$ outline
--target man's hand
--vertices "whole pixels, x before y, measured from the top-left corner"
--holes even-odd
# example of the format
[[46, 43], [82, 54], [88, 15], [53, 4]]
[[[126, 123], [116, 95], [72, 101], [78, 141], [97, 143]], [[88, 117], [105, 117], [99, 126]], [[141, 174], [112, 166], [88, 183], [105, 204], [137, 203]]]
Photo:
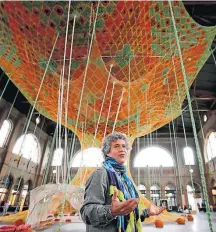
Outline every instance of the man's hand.
[[112, 198], [111, 207], [111, 212], [113, 216], [123, 215], [127, 215], [131, 212], [136, 208], [139, 201], [139, 199], [134, 199], [132, 198], [123, 202], [120, 202], [117, 196], [118, 192], [118, 191], [115, 187], [114, 193]]
[[152, 204], [151, 204], [149, 208], [148, 207], [149, 212], [149, 216], [153, 216], [158, 215], [163, 212], [166, 208], [167, 207], [158, 207]]

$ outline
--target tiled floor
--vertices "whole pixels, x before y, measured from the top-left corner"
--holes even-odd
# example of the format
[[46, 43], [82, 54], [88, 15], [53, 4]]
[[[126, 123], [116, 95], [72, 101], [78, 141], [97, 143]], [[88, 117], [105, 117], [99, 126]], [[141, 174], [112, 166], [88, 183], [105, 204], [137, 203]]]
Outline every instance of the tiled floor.
[[[194, 215], [194, 222], [188, 222], [184, 225], [180, 225], [173, 223], [165, 223], [164, 228], [160, 229], [155, 228], [154, 224], [144, 224], [143, 227], [143, 231], [150, 232], [156, 231], [165, 232], [208, 232], [210, 231], [208, 223], [207, 215], [206, 214], [201, 212], [197, 215]], [[61, 228], [61, 232], [85, 232], [85, 225], [82, 223], [70, 223], [72, 224], [62, 225]], [[214, 231], [216, 232], [216, 214], [215, 212], [211, 214], [213, 226]], [[53, 232], [58, 230], [59, 226], [57, 225], [43, 231], [46, 232]]]

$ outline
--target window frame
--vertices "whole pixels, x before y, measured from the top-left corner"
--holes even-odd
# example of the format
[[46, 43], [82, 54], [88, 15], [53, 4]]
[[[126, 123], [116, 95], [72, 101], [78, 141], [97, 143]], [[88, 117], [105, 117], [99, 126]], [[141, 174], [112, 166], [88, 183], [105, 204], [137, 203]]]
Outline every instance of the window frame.
[[[82, 165], [78, 166], [79, 165], [75, 166], [73, 165], [76, 158], [77, 160], [76, 162], [78, 163], [80, 160], [78, 156], [81, 156], [81, 153], [84, 152], [89, 149], [93, 149], [92, 148], [96, 150], [97, 148], [98, 152], [99, 152], [100, 150], [100, 154], [98, 153], [97, 159], [98, 158], [102, 158], [101, 161], [101, 165], [104, 160], [104, 157], [102, 152], [100, 148], [96, 147], [90, 147], [82, 150], [79, 150], [74, 156], [71, 162], [70, 167], [73, 168], [85, 167], [86, 168], [99, 167], [99, 165], [95, 166]], [[84, 154], [83, 156], [85, 156]], [[101, 157], [100, 155], [101, 154]]]
[[[17, 139], [13, 147], [12, 152], [13, 154], [18, 155], [24, 158], [32, 161], [33, 162], [38, 164], [40, 162], [41, 152], [40, 142], [39, 141], [35, 134], [34, 134], [30, 132], [29, 131], [26, 135], [24, 134], [20, 135]], [[37, 155], [32, 155], [32, 153], [29, 154], [32, 156], [25, 156], [23, 152], [22, 151], [23, 148], [22, 147], [23, 146], [25, 148], [24, 144], [27, 143], [22, 141], [24, 137], [24, 136], [33, 136], [31, 137], [35, 140], [32, 141], [35, 141], [37, 146], [35, 147], [39, 148], [36, 150], [38, 150], [38, 154], [34, 153], [35, 154]], [[18, 141], [20, 142], [21, 139], [21, 149], [19, 153], [17, 153], [14, 151], [16, 144], [17, 146]], [[35, 157], [35, 159], [32, 159], [32, 157]], [[25, 138], [26, 141], [26, 137]], [[25, 152], [26, 154], [26, 151]]]
[[9, 140], [9, 138], [13, 129], [13, 124], [12, 120], [8, 119], [5, 119], [3, 122], [1, 127], [0, 130], [1, 131], [5, 121], [8, 121], [9, 125], [9, 128], [7, 132], [7, 137], [6, 135], [3, 142], [2, 140], [2, 146], [0, 141], [0, 147], [3, 148], [6, 146]]
[[[140, 152], [136, 154], [134, 160], [133, 164], [133, 168], [146, 168], [147, 166], [151, 168], [158, 168], [162, 166], [164, 168], [171, 168], [175, 167], [175, 161], [171, 153], [165, 148], [157, 145], [153, 145], [153, 146], [144, 147]], [[151, 149], [149, 148], [157, 148], [159, 151], [159, 148], [162, 152], [162, 150], [167, 153], [166, 154], [167, 156], [168, 154], [171, 160], [172, 164], [171, 166], [166, 166], [167, 162], [167, 159], [164, 163], [164, 164], [157, 166], [152, 166], [148, 164], [142, 165], [144, 166], [138, 166], [134, 164], [137, 163], [141, 163], [141, 159], [140, 161], [136, 161], [136, 160], [143, 151], [147, 149]]]
[[[185, 166], [194, 166], [195, 164], [195, 158], [193, 149], [189, 146], [185, 146], [183, 149], [183, 153], [184, 161]], [[190, 165], [190, 162], [188, 163], [189, 158], [188, 160], [187, 160], [185, 152], [185, 148], [186, 150], [187, 148], [191, 149], [192, 153], [193, 160], [191, 161], [193, 161]]]
[[[212, 133], [214, 135], [214, 139], [216, 143], [216, 131], [213, 130], [209, 132], [206, 139], [206, 143], [205, 147], [206, 153], [206, 163], [207, 163], [213, 160], [214, 158], [215, 160], [216, 154], [216, 148], [214, 152], [212, 152], [213, 157], [212, 155], [211, 159], [208, 152], [208, 145], [210, 144], [209, 141], [210, 138], [209, 138], [211, 135]], [[215, 156], [214, 154], [215, 151]], [[212, 150], [212, 147], [211, 148]]]
[[[60, 148], [56, 148], [53, 152], [53, 156], [52, 160], [51, 167], [62, 166], [63, 162], [64, 150], [61, 146]], [[61, 157], [59, 158], [57, 157], [56, 160], [60, 161], [61, 159], [61, 163], [57, 164], [57, 166], [54, 162], [55, 156], [56, 154], [56, 157], [58, 155], [57, 150], [60, 150], [61, 151], [61, 155], [60, 153]], [[57, 161], [56, 163], [58, 163]]]

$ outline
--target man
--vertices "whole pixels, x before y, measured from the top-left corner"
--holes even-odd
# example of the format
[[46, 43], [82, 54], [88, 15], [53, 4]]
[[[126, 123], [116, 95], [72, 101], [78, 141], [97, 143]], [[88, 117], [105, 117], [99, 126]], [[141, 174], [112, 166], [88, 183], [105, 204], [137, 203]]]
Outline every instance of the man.
[[102, 151], [106, 158], [102, 168], [98, 168], [89, 178], [86, 184], [84, 199], [84, 202], [80, 210], [83, 221], [86, 223], [86, 232], [125, 232], [141, 232], [142, 228], [141, 221], [148, 217], [160, 214], [164, 209], [151, 205], [148, 209], [140, 210], [141, 206], [138, 194], [130, 178], [126, 174], [126, 169], [124, 165], [127, 157], [127, 153], [130, 148], [127, 137], [121, 133], [115, 132], [105, 137], [102, 147]]

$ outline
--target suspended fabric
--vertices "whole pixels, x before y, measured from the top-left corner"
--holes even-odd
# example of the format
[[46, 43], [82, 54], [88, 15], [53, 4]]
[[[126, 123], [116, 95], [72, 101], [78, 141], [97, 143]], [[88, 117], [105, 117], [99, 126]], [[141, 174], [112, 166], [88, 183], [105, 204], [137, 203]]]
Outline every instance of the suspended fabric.
[[[59, 221], [66, 222], [70, 220], [72, 221], [71, 217], [71, 213], [75, 210], [78, 212], [81, 207], [83, 201], [84, 193], [84, 189], [75, 186], [62, 184], [49, 184], [45, 185], [42, 185], [31, 191], [30, 198], [30, 205], [29, 207], [27, 223], [31, 224], [35, 228], [41, 228], [47, 221], [51, 224]], [[64, 205], [64, 208], [61, 206]]]
[[[76, 134], [81, 138], [82, 125], [85, 121], [85, 111], [88, 107], [88, 120], [86, 124], [84, 137], [81, 142], [83, 146], [88, 146], [92, 141], [92, 136], [95, 131], [95, 127], [100, 111], [106, 83], [111, 64], [113, 65], [98, 130], [96, 134], [96, 142], [101, 142], [105, 128], [113, 81], [116, 81], [106, 133], [110, 133], [116, 120], [116, 131], [127, 133], [128, 119], [130, 126], [130, 137], [136, 137], [149, 133], [166, 124], [180, 114], [179, 107], [185, 97], [185, 91], [178, 52], [168, 3], [164, 1], [135, 2], [131, 1], [99, 2], [72, 2], [67, 39], [71, 42], [72, 34], [73, 17], [76, 15], [72, 54], [68, 116], [67, 125], [70, 129], [75, 130], [76, 121], [77, 127]], [[63, 67], [63, 54], [65, 43], [65, 36], [68, 6], [69, 2], [36, 2], [25, 1], [21, 2], [1, 2], [2, 19], [1, 24], [2, 31], [1, 42], [0, 65], [29, 102], [33, 104], [56, 37], [59, 34], [36, 106], [37, 111], [55, 121], [57, 120], [58, 94], [61, 71]], [[200, 69], [210, 55], [210, 47], [215, 34], [215, 27], [204, 28], [198, 25], [190, 18], [181, 1], [173, 1], [172, 5], [175, 17], [189, 86], [191, 85]], [[95, 27], [95, 33], [92, 44], [86, 76], [84, 90], [81, 103], [81, 91], [83, 83], [94, 20], [96, 21]], [[69, 70], [70, 50], [71, 43], [67, 43], [64, 77], [66, 81]], [[180, 94], [180, 103], [177, 96], [172, 59], [173, 57], [174, 61]], [[123, 87], [125, 89], [117, 120], [115, 118]], [[167, 93], [167, 79], [169, 79], [171, 101]], [[80, 115], [77, 123], [77, 112], [81, 104]], [[170, 112], [171, 102], [173, 107], [173, 115], [171, 118]], [[130, 99], [130, 112], [128, 112], [128, 99]], [[128, 97], [129, 91], [129, 74], [130, 76], [130, 97]], [[97, 4], [99, 4], [97, 19], [96, 14]], [[66, 98], [66, 93], [63, 93], [63, 103]], [[140, 127], [135, 127], [138, 119]], [[62, 123], [65, 124], [63, 111]], [[147, 105], [144, 103], [147, 96]]]
[[[70, 8], [69, 29], [67, 35], [66, 34], [67, 17], [69, 2], [62, 2], [25, 1], [21, 2], [1, 2], [1, 11], [0, 66], [27, 99], [33, 106], [37, 94], [39, 93], [36, 106], [39, 113], [57, 122], [58, 113], [59, 88], [64, 64], [64, 83], [66, 83], [69, 72], [69, 98], [67, 123], [64, 118], [65, 113], [63, 109], [61, 123], [76, 133], [80, 140], [82, 149], [90, 146], [94, 140], [96, 145], [100, 146], [104, 133], [108, 134], [115, 130], [129, 135], [131, 145], [135, 138], [149, 133], [161, 127], [180, 115], [181, 111], [181, 106], [186, 94], [183, 75], [168, 2], [164, 1], [138, 1], [72, 2]], [[210, 47], [216, 33], [216, 27], [205, 28], [195, 23], [188, 14], [181, 1], [171, 1], [173, 10], [189, 87], [210, 55]], [[81, 168], [70, 184], [78, 186], [84, 184], [89, 175], [93, 172], [94, 168]], [[176, 221], [178, 216], [165, 212], [160, 216], [163, 221], [170, 220]], [[142, 196], [142, 202], [145, 207], [151, 203]], [[66, 46], [65, 60], [63, 60], [66, 35], [69, 40]], [[62, 100], [64, 109], [67, 95], [64, 91]], [[42, 200], [34, 203], [38, 210]], [[72, 57], [70, 57], [70, 48], [73, 37]], [[175, 76], [177, 77], [179, 95], [178, 97]], [[40, 85], [45, 73], [42, 87], [39, 94]], [[72, 29], [73, 23], [75, 25], [74, 36]], [[109, 74], [110, 74], [107, 90], [106, 85]], [[95, 126], [100, 118], [97, 129]], [[51, 59], [47, 68], [49, 56]], [[151, 217], [145, 221], [153, 220]], [[130, 177], [130, 169], [127, 173]], [[56, 202], [55, 207], [59, 208]]]

